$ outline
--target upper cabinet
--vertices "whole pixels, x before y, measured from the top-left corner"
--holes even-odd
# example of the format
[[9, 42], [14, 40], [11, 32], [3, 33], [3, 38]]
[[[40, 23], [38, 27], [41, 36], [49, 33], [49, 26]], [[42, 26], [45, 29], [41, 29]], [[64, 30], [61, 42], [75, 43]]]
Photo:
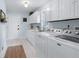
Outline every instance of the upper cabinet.
[[74, 5], [74, 0], [52, 0], [50, 3], [50, 20], [49, 21], [59, 20], [70, 19], [75, 17], [74, 14], [75, 14]]
[[66, 19], [79, 18], [79, 0], [52, 0], [50, 3], [49, 1], [50, 5], [50, 10], [49, 15], [50, 19], [48, 21], [62, 20]]
[[49, 14], [50, 18], [48, 21], [51, 21], [58, 20], [58, 0], [53, 0], [49, 2], [50, 4], [49, 8], [50, 6], [50, 16]]
[[79, 18], [79, 0], [74, 0], [74, 3], [75, 15], [76, 18]]
[[[41, 21], [51, 21], [62, 20], [75, 18], [79, 18], [79, 0], [52, 0], [50, 1], [44, 6], [38, 11], [40, 12], [36, 11], [31, 17], [31, 21], [32, 20], [31, 22], [36, 22], [39, 23]], [[40, 20], [40, 21], [39, 22], [39, 20]]]
[[40, 13], [44, 15], [42, 16], [41, 14], [41, 18], [44, 20], [45, 19], [47, 21], [51, 21], [58, 20], [58, 0], [53, 0], [49, 1], [43, 8], [40, 9], [43, 11]]
[[58, 5], [58, 19], [61, 20], [68, 19], [75, 18], [74, 14], [75, 14], [74, 1], [75, 0], [59, 0], [58, 3], [59, 7]]
[[40, 23], [40, 11], [37, 11], [29, 17], [30, 19], [30, 23]]
[[41, 18], [41, 22], [42, 26], [44, 25], [45, 26], [47, 21], [50, 20], [50, 4], [49, 3], [47, 4], [40, 9], [40, 13], [41, 17], [39, 18]]

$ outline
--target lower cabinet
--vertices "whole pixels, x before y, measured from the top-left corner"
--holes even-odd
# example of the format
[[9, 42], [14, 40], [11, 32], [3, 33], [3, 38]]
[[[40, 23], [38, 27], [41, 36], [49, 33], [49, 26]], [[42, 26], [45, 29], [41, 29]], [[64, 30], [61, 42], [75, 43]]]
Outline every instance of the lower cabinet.
[[56, 47], [58, 48], [59, 56], [57, 57], [61, 57], [66, 58], [67, 57], [71, 58], [76, 57], [74, 58], [79, 57], [79, 50], [77, 50], [77, 49], [67, 45], [60, 43], [61, 47]]
[[36, 46], [39, 52], [38, 54], [39, 56], [37, 57], [41, 56], [39, 57], [43, 57], [47, 58], [45, 57], [52, 58], [70, 58], [73, 57], [71, 58], [76, 57], [74, 58], [78, 57], [79, 57], [79, 49], [74, 48], [68, 45], [62, 43], [58, 41], [52, 40], [56, 38], [50, 39], [44, 36], [40, 35], [37, 36], [38, 39], [36, 39]]
[[68, 58], [75, 57], [79, 57], [79, 50], [70, 46], [67, 45], [59, 42], [58, 41], [50, 40], [49, 38], [48, 43], [48, 57], [57, 58]]
[[39, 52], [38, 54], [39, 56], [37, 57], [41, 56], [39, 57], [48, 57], [48, 45], [47, 47], [48, 43], [48, 39], [46, 37], [38, 35], [36, 40], [37, 42], [36, 41], [36, 46]]
[[48, 39], [48, 57], [53, 57], [53, 58], [58, 56], [59, 55], [57, 46], [55, 41], [54, 41], [50, 39]]

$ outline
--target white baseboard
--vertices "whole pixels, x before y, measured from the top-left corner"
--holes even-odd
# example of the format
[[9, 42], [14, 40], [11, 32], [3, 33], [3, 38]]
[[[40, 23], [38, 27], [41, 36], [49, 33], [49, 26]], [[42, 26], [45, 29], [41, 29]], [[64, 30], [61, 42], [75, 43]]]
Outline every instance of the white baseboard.
[[36, 51], [34, 47], [27, 41], [27, 37], [26, 39], [24, 38], [16, 38], [18, 39], [8, 40], [7, 41], [7, 45], [8, 47], [12, 46], [23, 45], [24, 50], [27, 57], [28, 58], [32, 58], [36, 57]]
[[25, 53], [28, 59], [29, 58], [35, 58], [36, 56], [36, 51], [34, 47], [30, 45], [28, 41], [25, 39], [23, 41], [23, 46]]
[[7, 50], [7, 46], [5, 46], [3, 50], [3, 51], [0, 52], [0, 58], [4, 58], [5, 55]]

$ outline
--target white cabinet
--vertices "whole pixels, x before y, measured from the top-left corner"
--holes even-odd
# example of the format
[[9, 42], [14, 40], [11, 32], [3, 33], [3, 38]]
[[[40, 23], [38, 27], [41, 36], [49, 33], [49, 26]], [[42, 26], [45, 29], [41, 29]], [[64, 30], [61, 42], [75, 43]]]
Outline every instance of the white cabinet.
[[48, 18], [51, 18], [47, 21], [53, 21], [58, 20], [58, 6], [59, 8], [58, 4], [58, 0], [52, 0], [50, 3], [50, 17]]
[[65, 45], [63, 41], [63, 43], [59, 41], [54, 40], [52, 40], [57, 38], [50, 39], [44, 36], [38, 35], [39, 40], [38, 38], [37, 42], [38, 41], [36, 45], [37, 45], [37, 49], [38, 48], [40, 52], [42, 57], [56, 58], [66, 58], [70, 57], [68, 58], [73, 57], [71, 58], [75, 57], [79, 57], [79, 49], [73, 47], [66, 44]]
[[37, 39], [36, 46], [39, 52], [37, 53], [38, 55], [38, 57], [48, 57], [48, 38], [40, 35], [37, 35], [38, 39], [37, 37], [36, 41]]
[[72, 47], [62, 43], [57, 43], [61, 45], [62, 46], [57, 46], [57, 47], [59, 51], [59, 56], [57, 57], [63, 57], [64, 58], [68, 57], [71, 58], [75, 57], [75, 58], [79, 57], [79, 49], [75, 48]]
[[[75, 18], [79, 18], [79, 0], [52, 0], [49, 2], [42, 8], [43, 12], [40, 12], [44, 14], [43, 20], [44, 19], [47, 21], [51, 21], [62, 20]], [[47, 12], [47, 10], [48, 10], [48, 11]]]
[[48, 57], [57, 58], [71, 58], [76, 57], [74, 58], [79, 57], [79, 49], [75, 48], [72, 47], [62, 43], [58, 41], [52, 40], [49, 39], [48, 42]]
[[30, 16], [30, 23], [40, 23], [40, 13], [41, 12], [37, 11], [35, 13]]
[[52, 0], [46, 4], [42, 9], [42, 12], [40, 12], [44, 15], [43, 16], [41, 20], [43, 19], [43, 20], [47, 21], [51, 21], [58, 20], [58, 0]]
[[75, 8], [75, 17], [78, 18], [79, 18], [79, 0], [74, 0], [74, 5], [75, 3], [74, 8], [75, 6], [74, 10]]
[[62, 20], [67, 19], [78, 18], [79, 16], [79, 0], [52, 0], [50, 3], [49, 1], [50, 5], [49, 19], [50, 18], [48, 21]]
[[45, 57], [48, 57], [48, 38], [47, 38], [43, 36], [41, 36], [42, 40], [42, 52], [44, 53]]
[[58, 19], [62, 20], [66, 19], [79, 18], [79, 0], [59, 0], [59, 5], [58, 10], [59, 8], [59, 12], [58, 15], [59, 13]]
[[59, 8], [58, 6], [59, 11], [57, 12], [59, 12], [58, 19], [62, 20], [67, 19], [75, 18], [74, 17], [74, 11], [75, 13], [74, 6], [74, 0], [59, 0], [58, 4], [59, 2]]
[[58, 56], [59, 55], [57, 47], [56, 41], [54, 41], [50, 39], [48, 41], [48, 57], [53, 58]]
[[67, 43], [62, 41], [63, 39], [60, 41], [56, 41], [59, 39], [55, 40], [57, 39], [55, 37], [49, 38], [45, 36], [40, 35], [36, 35], [36, 39], [35, 37], [36, 41], [35, 39], [36, 43], [35, 41], [36, 45], [36, 51], [37, 57], [42, 57], [46, 58], [44, 57], [53, 58], [74, 58], [75, 56], [75, 58], [79, 57], [79, 49], [78, 49], [74, 47], [72, 46], [74, 45], [69, 46], [71, 45], [67, 45], [67, 44], [71, 44], [72, 43], [69, 43], [65, 44]]
[[36, 44], [36, 38], [37, 40], [35, 33], [29, 31], [27, 31], [26, 37], [27, 35], [27, 40], [34, 48]]
[[41, 11], [43, 12], [40, 12], [44, 15], [43, 19], [47, 20], [46, 21], [50, 20], [50, 3], [47, 4], [43, 7]]
[[40, 17], [41, 21], [41, 30], [44, 30], [44, 28], [46, 25], [47, 20], [46, 17], [47, 19], [46, 14], [46, 10], [45, 12], [46, 9], [43, 10], [42, 9], [40, 15], [42, 16]]

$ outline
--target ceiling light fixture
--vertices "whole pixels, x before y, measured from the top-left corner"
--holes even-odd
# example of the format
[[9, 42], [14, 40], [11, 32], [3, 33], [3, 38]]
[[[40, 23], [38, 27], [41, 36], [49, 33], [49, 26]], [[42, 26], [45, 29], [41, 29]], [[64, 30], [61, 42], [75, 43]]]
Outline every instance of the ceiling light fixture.
[[28, 7], [28, 4], [25, 4], [24, 7]]
[[30, 2], [28, 0], [23, 2], [24, 6], [24, 7], [28, 7], [28, 6]]
[[45, 9], [48, 11], [50, 11], [50, 8]]

